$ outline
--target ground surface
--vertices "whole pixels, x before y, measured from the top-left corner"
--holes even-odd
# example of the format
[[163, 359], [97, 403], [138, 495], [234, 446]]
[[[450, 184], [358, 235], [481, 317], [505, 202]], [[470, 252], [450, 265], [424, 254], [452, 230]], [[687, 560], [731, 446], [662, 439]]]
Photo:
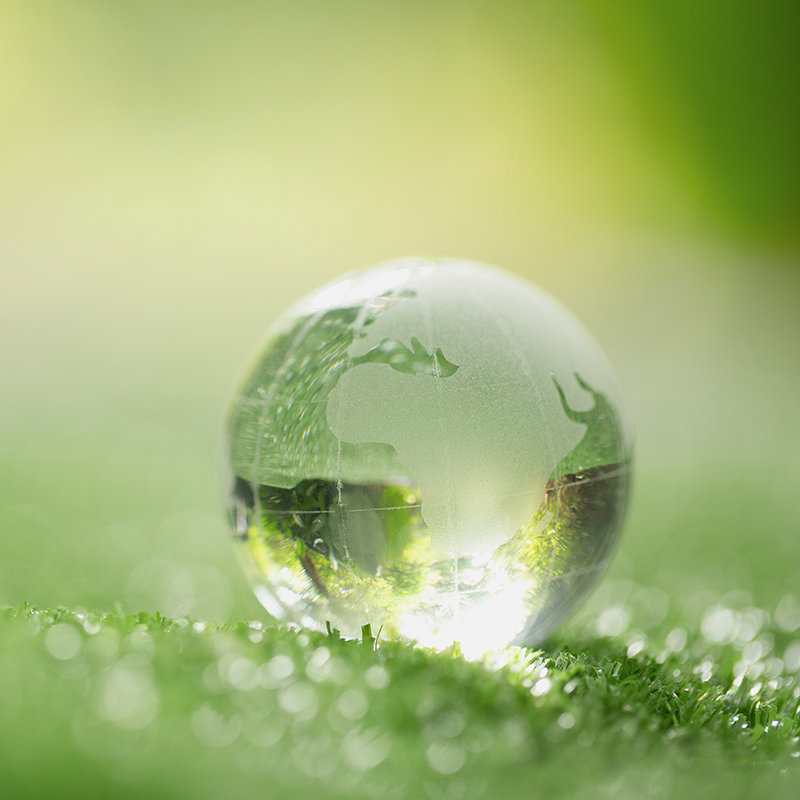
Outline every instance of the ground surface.
[[800, 624], [800, 610], [787, 600], [771, 615], [757, 608], [736, 609], [719, 603], [683, 626], [661, 623], [644, 632], [662, 600], [658, 591], [631, 587], [633, 600], [609, 605], [598, 616], [591, 610], [540, 651], [516, 649], [472, 664], [455, 652], [435, 653], [387, 642], [343, 641], [326, 635], [279, 630], [256, 622], [222, 626], [149, 614], [93, 613], [63, 609], [10, 608], [0, 612], [0, 770], [6, 797], [372, 797], [376, 798], [579, 797], [794, 797], [800, 785], [798, 727], [800, 645], [791, 629]]

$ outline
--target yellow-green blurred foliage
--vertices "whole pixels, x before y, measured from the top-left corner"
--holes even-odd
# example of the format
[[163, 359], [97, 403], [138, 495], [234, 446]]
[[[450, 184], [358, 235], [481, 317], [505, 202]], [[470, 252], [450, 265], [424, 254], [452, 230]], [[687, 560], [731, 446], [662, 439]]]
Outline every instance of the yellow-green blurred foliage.
[[[455, 255], [486, 260], [528, 276], [558, 295], [591, 326], [619, 370], [638, 422], [640, 494], [624, 548], [630, 563], [649, 580], [668, 585], [675, 575], [658, 569], [673, 562], [698, 582], [759, 589], [747, 556], [757, 535], [773, 537], [763, 567], [800, 556], [787, 527], [794, 516], [785, 493], [800, 472], [796, 411], [800, 377], [796, 354], [800, 207], [800, 89], [797, 4], [788, 2], [581, 0], [558, 2], [58, 2], [2, 0], [0, 9], [0, 601], [144, 605], [175, 614], [199, 604], [219, 618], [247, 600], [224, 537], [215, 479], [215, 445], [224, 405], [246, 357], [276, 314], [297, 297], [346, 270], [407, 254]], [[793, 578], [785, 565], [777, 583]]]

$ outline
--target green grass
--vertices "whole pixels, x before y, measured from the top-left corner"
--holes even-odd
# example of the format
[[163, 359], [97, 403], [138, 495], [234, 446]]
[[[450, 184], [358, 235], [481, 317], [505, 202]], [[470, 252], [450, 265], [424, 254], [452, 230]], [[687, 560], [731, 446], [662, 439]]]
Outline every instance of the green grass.
[[642, 613], [635, 603], [588, 612], [540, 650], [511, 649], [478, 662], [468, 662], [456, 650], [439, 653], [381, 640], [347, 641], [331, 635], [274, 628], [255, 622], [217, 625], [148, 614], [99, 613], [20, 606], [0, 611], [0, 765], [5, 797], [363, 797], [367, 798], [664, 797], [794, 797], [798, 787], [798, 681], [793, 673], [800, 661], [792, 630], [797, 609], [785, 605], [776, 613], [716, 606], [685, 627], [663, 623], [647, 632], [633, 628]]

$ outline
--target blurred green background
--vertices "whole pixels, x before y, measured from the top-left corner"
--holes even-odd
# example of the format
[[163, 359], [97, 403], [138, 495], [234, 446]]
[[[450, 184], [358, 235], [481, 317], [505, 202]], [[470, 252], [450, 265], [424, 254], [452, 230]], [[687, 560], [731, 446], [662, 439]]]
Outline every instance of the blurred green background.
[[665, 590], [673, 608], [703, 607], [732, 592], [767, 607], [800, 588], [800, 527], [796, 501], [800, 470], [800, 313], [800, 6], [791, 2], [579, 0], [544, 2], [0, 2], [0, 602], [150, 610], [222, 620], [261, 616], [226, 539], [216, 472], [220, 427], [227, 399], [269, 323], [293, 300], [345, 271], [409, 254], [459, 256], [487, 261], [524, 275], [552, 292], [581, 317], [605, 348], [626, 389], [637, 428], [637, 474], [631, 514], [613, 575]]

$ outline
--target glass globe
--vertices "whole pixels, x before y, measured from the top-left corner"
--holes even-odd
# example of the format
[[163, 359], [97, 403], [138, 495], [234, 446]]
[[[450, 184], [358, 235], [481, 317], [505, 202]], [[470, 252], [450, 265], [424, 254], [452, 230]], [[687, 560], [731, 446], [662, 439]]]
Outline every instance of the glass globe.
[[266, 345], [233, 401], [227, 428], [225, 472], [232, 529], [259, 598], [273, 616], [323, 630], [327, 622], [347, 635], [357, 635], [366, 623], [382, 634], [440, 648], [458, 641], [466, 654], [477, 654], [509, 644], [533, 644], [551, 632], [588, 593], [610, 561], [622, 522], [631, 465], [631, 437], [619, 388], [599, 348], [578, 321], [548, 294], [516, 276], [469, 261], [405, 259], [350, 274], [299, 301], [272, 328]]

